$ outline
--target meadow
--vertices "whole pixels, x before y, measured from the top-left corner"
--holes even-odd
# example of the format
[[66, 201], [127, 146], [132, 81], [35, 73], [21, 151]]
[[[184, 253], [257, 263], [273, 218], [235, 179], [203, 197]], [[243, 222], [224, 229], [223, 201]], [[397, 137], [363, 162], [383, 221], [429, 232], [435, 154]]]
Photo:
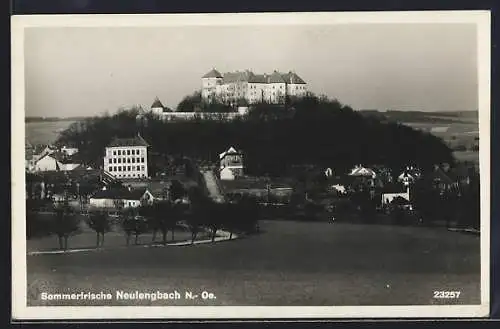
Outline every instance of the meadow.
[[407, 125], [413, 128], [428, 132], [444, 140], [451, 148], [455, 149], [460, 146], [466, 147], [466, 150], [454, 150], [453, 155], [459, 161], [465, 161], [479, 164], [479, 152], [470, 150], [474, 145], [478, 145], [479, 141], [479, 128], [478, 117], [473, 114], [476, 112], [451, 112], [446, 115], [433, 113], [426, 114], [420, 113], [418, 117], [409, 119], [406, 121], [400, 121], [401, 124]]
[[[383, 305], [480, 304], [480, 236], [451, 232], [445, 229], [376, 225], [336, 224], [320, 222], [310, 223], [287, 221], [261, 221], [261, 234], [229, 241], [191, 246], [155, 248], [126, 248], [87, 253], [27, 256], [28, 306], [68, 305], [161, 305], [290, 306]], [[215, 294], [217, 298], [209, 301], [193, 300], [123, 301], [114, 299], [109, 301], [41, 301], [40, 292], [109, 292], [114, 294], [116, 290], [150, 292], [191, 291], [200, 293], [204, 290]], [[460, 299], [433, 299], [434, 290], [461, 290]]]

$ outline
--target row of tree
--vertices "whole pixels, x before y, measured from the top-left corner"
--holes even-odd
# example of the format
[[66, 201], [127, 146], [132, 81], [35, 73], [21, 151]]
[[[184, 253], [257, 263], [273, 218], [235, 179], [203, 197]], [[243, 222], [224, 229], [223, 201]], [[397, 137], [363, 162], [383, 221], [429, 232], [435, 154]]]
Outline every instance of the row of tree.
[[[134, 236], [136, 245], [140, 235], [149, 232], [153, 233], [152, 243], [156, 240], [158, 233], [162, 236], [162, 243], [166, 244], [169, 231], [174, 241], [175, 230], [179, 229], [179, 225], [185, 225], [191, 231], [191, 244], [195, 241], [201, 232], [207, 231], [214, 242], [219, 228], [229, 232], [231, 239], [234, 233], [245, 234], [254, 233], [258, 228], [258, 221], [259, 215], [257, 205], [253, 200], [246, 198], [241, 199], [238, 203], [217, 203], [211, 200], [198, 190], [190, 192], [190, 197], [193, 201], [192, 206], [187, 209], [181, 204], [176, 204], [166, 201], [158, 202], [152, 205], [145, 205], [138, 208], [127, 208], [119, 210], [117, 222], [125, 234], [126, 244], [130, 245], [130, 239]], [[58, 239], [60, 249], [68, 249], [68, 240], [71, 236], [80, 232], [82, 226], [80, 213], [64, 204], [55, 208], [53, 215], [50, 220], [41, 222], [39, 212], [27, 211], [27, 229], [28, 238], [38, 234], [37, 230], [44, 230], [46, 234], [54, 234]], [[111, 230], [113, 225], [112, 220], [107, 211], [97, 210], [91, 210], [85, 217], [86, 225], [96, 232], [96, 247], [103, 246], [105, 234]]]

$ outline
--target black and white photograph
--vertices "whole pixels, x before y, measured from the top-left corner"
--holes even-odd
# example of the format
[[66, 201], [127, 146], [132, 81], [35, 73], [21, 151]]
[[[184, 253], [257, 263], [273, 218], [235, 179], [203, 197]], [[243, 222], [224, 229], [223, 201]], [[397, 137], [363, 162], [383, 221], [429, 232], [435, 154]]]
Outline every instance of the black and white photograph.
[[12, 241], [13, 317], [19, 319], [165, 319], [485, 317], [489, 313], [490, 131], [490, 16], [488, 11], [305, 13], [12, 16]]

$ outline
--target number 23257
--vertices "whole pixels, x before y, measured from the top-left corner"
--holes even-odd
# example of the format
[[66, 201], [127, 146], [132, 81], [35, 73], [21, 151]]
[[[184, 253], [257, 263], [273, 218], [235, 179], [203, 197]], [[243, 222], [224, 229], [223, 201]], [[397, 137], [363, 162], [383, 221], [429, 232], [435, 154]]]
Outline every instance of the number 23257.
[[440, 299], [458, 299], [460, 296], [461, 292], [459, 291], [434, 291], [433, 294], [433, 298]]

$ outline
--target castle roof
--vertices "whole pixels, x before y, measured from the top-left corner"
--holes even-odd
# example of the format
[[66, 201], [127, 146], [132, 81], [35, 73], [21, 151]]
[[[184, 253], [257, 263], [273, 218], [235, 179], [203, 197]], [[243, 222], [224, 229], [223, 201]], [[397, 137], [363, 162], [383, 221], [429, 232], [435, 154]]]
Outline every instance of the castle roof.
[[158, 97], [156, 97], [152, 105], [151, 104], [151, 108], [164, 108], [163, 104], [161, 102]]
[[221, 78], [223, 77], [220, 72], [219, 72], [214, 68], [204, 75], [202, 78]]
[[246, 82], [253, 83], [276, 83], [299, 84], [306, 84], [306, 82], [294, 72], [282, 73], [275, 71], [270, 74], [256, 74], [249, 70], [244, 71], [228, 72], [224, 73], [223, 75], [214, 69], [213, 69], [202, 77], [204, 78], [223, 78], [224, 83]]
[[285, 83], [285, 81], [281, 74], [279, 72], [275, 71], [269, 76], [268, 81], [268, 83]]
[[224, 73], [223, 79], [224, 83], [228, 83], [244, 81], [248, 81], [250, 77], [253, 73], [252, 73], [249, 71], [242, 72], [236, 71], [238, 72], [230, 72]]
[[267, 76], [263, 74], [254, 74], [252, 73], [249, 78], [248, 82], [251, 83], [267, 83]]
[[305, 84], [307, 83], [294, 72], [290, 72], [288, 73], [282, 74], [283, 79], [289, 84]]
[[108, 147], [125, 147], [130, 146], [128, 147], [137, 146], [149, 146], [149, 145], [138, 133], [138, 135], [132, 138], [116, 138], [112, 140]]

